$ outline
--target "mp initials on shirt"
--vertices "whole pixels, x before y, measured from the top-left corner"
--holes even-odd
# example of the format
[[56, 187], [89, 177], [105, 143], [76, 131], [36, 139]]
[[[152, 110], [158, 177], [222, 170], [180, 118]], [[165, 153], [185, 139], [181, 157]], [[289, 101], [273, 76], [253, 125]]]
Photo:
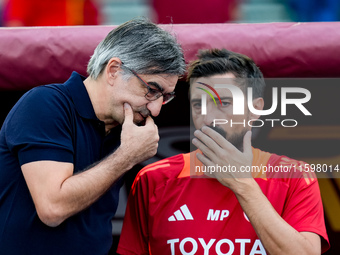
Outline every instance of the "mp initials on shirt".
[[218, 221], [218, 220], [222, 221], [229, 216], [229, 210], [219, 210], [209, 209], [208, 215], [207, 216], [207, 220], [214, 221]]

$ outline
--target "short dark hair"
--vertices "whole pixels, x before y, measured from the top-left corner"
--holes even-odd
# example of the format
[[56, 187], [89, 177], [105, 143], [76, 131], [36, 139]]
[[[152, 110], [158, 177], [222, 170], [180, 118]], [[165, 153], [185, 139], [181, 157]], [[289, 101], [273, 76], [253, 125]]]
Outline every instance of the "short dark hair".
[[262, 97], [264, 94], [265, 84], [262, 72], [259, 69], [251, 58], [242, 54], [234, 52], [224, 49], [208, 49], [206, 50], [201, 50], [198, 55], [197, 54], [198, 59], [193, 61], [189, 64], [188, 70], [187, 81], [191, 81], [189, 80], [202, 77], [207, 77], [215, 75], [220, 74], [232, 73], [237, 79], [242, 81], [240, 85], [242, 85], [244, 92], [248, 86], [253, 88], [253, 98]]

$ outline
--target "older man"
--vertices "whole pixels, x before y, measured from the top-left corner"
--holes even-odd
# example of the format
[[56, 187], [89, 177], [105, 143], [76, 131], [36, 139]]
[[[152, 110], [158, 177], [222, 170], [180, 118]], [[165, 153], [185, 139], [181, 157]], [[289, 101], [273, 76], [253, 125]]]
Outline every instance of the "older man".
[[137, 19], [128, 22], [111, 31], [103, 41], [97, 46], [88, 66], [89, 77], [85, 78], [75, 72], [65, 84], [54, 84], [35, 88], [26, 93], [13, 108], [6, 118], [0, 133], [0, 254], [16, 254], [86, 254], [93, 255], [107, 254], [111, 246], [112, 238], [111, 222], [117, 207], [119, 189], [121, 185], [120, 177], [136, 164], [153, 156], [156, 152], [159, 140], [157, 127], [151, 118], [158, 115], [162, 106], [174, 98], [174, 91], [179, 75], [183, 74], [185, 66], [182, 50], [172, 35], [144, 19]]

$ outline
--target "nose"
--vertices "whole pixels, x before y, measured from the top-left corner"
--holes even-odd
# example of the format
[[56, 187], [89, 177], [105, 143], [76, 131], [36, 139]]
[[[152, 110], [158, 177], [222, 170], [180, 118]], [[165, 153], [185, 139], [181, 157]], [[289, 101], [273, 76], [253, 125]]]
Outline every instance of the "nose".
[[153, 101], [150, 101], [147, 105], [148, 110], [150, 111], [152, 116], [155, 117], [157, 117], [159, 114], [161, 110], [161, 108], [163, 104], [163, 97], [161, 97]]
[[214, 119], [215, 119], [211, 114], [210, 116], [208, 112], [207, 115], [205, 115], [203, 120], [204, 124], [204, 125], [208, 126], [212, 125]]
[[213, 124], [214, 120], [217, 119], [222, 119], [220, 118], [224, 116], [220, 116], [219, 112], [215, 105], [213, 104], [208, 103], [207, 108], [207, 110], [206, 115], [202, 115], [204, 116], [203, 119], [204, 124], [208, 126]]

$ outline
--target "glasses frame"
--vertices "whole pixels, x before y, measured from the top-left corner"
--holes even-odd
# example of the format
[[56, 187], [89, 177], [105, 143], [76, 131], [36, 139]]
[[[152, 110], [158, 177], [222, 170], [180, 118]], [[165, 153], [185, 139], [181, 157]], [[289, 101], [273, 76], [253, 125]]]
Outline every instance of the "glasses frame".
[[[162, 104], [164, 105], [168, 103], [173, 99], [176, 97], [174, 96], [176, 96], [174, 91], [169, 93], [163, 93], [159, 90], [151, 88], [145, 80], [143, 79], [133, 70], [124, 65], [123, 61], [122, 64], [126, 69], [127, 69], [138, 79], [142, 82], [142, 83], [148, 90], [144, 97], [149, 101], [154, 101], [163, 96], [163, 102]], [[150, 98], [151, 97], [148, 97], [149, 92], [151, 94], [155, 93], [152, 91], [156, 91], [158, 93], [154, 95]]]

